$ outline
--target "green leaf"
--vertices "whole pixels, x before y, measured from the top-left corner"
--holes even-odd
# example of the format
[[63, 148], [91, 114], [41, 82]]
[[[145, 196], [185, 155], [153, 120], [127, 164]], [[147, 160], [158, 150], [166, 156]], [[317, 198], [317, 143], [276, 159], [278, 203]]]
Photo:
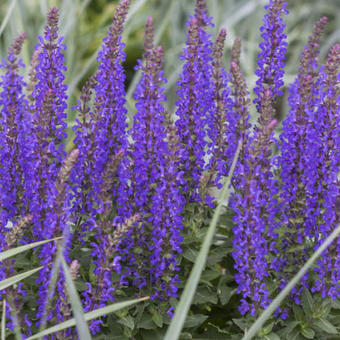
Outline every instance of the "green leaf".
[[155, 324], [159, 327], [162, 327], [163, 325], [163, 316], [159, 313], [155, 313], [152, 315], [152, 319]]
[[237, 319], [232, 319], [233, 322], [243, 331], [245, 331], [248, 326], [247, 320], [244, 318], [241, 318]]
[[156, 328], [154, 327], [155, 325], [150, 314], [145, 313], [144, 315], [143, 313], [141, 320], [137, 326], [139, 328], [149, 330]]
[[183, 253], [183, 257], [190, 261], [190, 262], [195, 263], [196, 259], [197, 259], [198, 253], [196, 250], [192, 249], [188, 249], [184, 252]]
[[302, 329], [301, 333], [305, 338], [310, 339], [314, 339], [315, 333], [313, 329], [309, 328], [305, 328], [303, 329]]
[[209, 332], [209, 328], [218, 334], [222, 336], [223, 334], [223, 336], [227, 334], [228, 336], [229, 334], [229, 332], [223, 329], [222, 329], [216, 325], [212, 324], [213, 323], [208, 323], [208, 330]]
[[301, 338], [300, 333], [300, 329], [296, 328], [295, 328], [292, 333], [288, 335], [286, 339], [289, 340], [299, 340], [297, 339]]
[[[89, 321], [110, 313], [115, 312], [119, 310], [130, 306], [136, 303], [149, 299], [149, 297], [141, 298], [113, 304], [84, 314], [85, 321]], [[45, 330], [26, 339], [26, 340], [30, 340], [37, 339], [44, 336], [63, 330], [76, 325], [75, 317], [71, 319], [66, 321]]]
[[332, 325], [328, 320], [321, 318], [319, 318], [313, 322], [313, 324], [324, 331], [329, 334], [338, 334], [338, 332], [335, 326]]
[[296, 305], [293, 305], [293, 310], [295, 319], [298, 321], [302, 322], [306, 322], [306, 315], [305, 315], [300, 307]]
[[314, 307], [313, 299], [308, 289], [305, 289], [302, 295], [302, 299], [301, 300], [304, 313], [307, 317], [310, 317], [312, 314]]
[[135, 325], [134, 320], [132, 317], [133, 316], [128, 315], [125, 317], [121, 318], [117, 321], [118, 323], [123, 325], [132, 330], [133, 330]]
[[210, 282], [214, 280], [220, 276], [221, 274], [220, 272], [216, 270], [212, 270], [208, 269], [203, 272], [201, 278], [202, 281]]
[[315, 261], [340, 234], [340, 225], [338, 225], [336, 229], [331, 233], [305, 264], [299, 271], [289, 282], [286, 286], [277, 296], [265, 310], [255, 322], [251, 327], [248, 332], [243, 338], [242, 340], [249, 340], [253, 338], [262, 327], [264, 323], [272, 314], [279, 306], [284, 299], [290, 292], [293, 287], [297, 284], [309, 269]]
[[264, 335], [264, 339], [267, 340], [280, 340], [280, 337], [275, 333], [271, 333], [267, 335]]
[[185, 332], [181, 333], [181, 334], [179, 339], [182, 340], [189, 340], [193, 339], [192, 334], [188, 332]]
[[0, 290], [1, 290], [13, 285], [14, 284], [21, 281], [37, 272], [43, 268], [43, 266], [36, 268], [14, 276], [8, 278], [4, 280], [0, 281]]
[[274, 324], [274, 322], [271, 322], [271, 323], [264, 327], [263, 329], [263, 333], [266, 335], [267, 335], [272, 331]]
[[300, 323], [299, 321], [290, 321], [285, 324], [286, 326], [283, 330], [283, 334], [287, 335], [293, 331]]
[[226, 305], [230, 300], [230, 299], [236, 292], [236, 288], [232, 288], [227, 286], [228, 285], [224, 285], [219, 288], [219, 297], [222, 305]]
[[202, 324], [208, 317], [207, 315], [199, 314], [195, 314], [195, 315], [187, 317], [185, 322], [184, 324], [184, 328], [191, 328], [196, 327]]
[[82, 292], [88, 289], [88, 286], [84, 283], [86, 282], [80, 281], [76, 281], [75, 283], [74, 281], [77, 291], [81, 291]]
[[[140, 335], [141, 333], [141, 338], [139, 339], [146, 340], [163, 340], [164, 336], [164, 330], [156, 329], [152, 329], [154, 330], [141, 330]], [[126, 340], [126, 337], [123, 339], [121, 340]], [[108, 339], [111, 340], [111, 339], [112, 338]]]
[[90, 332], [86, 321], [84, 315], [84, 313], [78, 293], [76, 289], [67, 265], [63, 256], [61, 255], [60, 259], [63, 270], [65, 277], [65, 282], [67, 290], [70, 300], [72, 308], [72, 312], [75, 318], [77, 331], [79, 336], [80, 340], [91, 340]]
[[323, 300], [321, 308], [322, 315], [323, 317], [327, 317], [331, 310], [332, 306], [329, 300], [328, 299], [324, 299], [326, 300]]
[[6, 251], [0, 253], [0, 261], [2, 261], [6, 259], [16, 255], [25, 251], [44, 244], [50, 242], [54, 241], [59, 240], [62, 238], [60, 237], [56, 238], [37, 242], [29, 244], [15, 248], [10, 249]]
[[332, 308], [336, 309], [340, 309], [340, 301], [334, 300], [331, 301], [332, 307]]
[[202, 304], [209, 303], [216, 304], [218, 300], [217, 296], [211, 292], [208, 288], [198, 288], [193, 299], [193, 303], [196, 304]]
[[226, 251], [224, 247], [220, 247], [218, 248], [213, 250], [210, 254], [207, 259], [207, 266], [209, 267], [213, 267], [223, 259], [226, 255]]
[[184, 324], [197, 287], [208, 256], [211, 244], [216, 230], [217, 223], [221, 214], [223, 205], [228, 205], [231, 190], [230, 185], [241, 146], [241, 142], [239, 142], [228, 177], [224, 186], [223, 189], [220, 200], [215, 210], [206, 235], [201, 248], [189, 277], [186, 283], [185, 287], [175, 311], [175, 314], [165, 335], [164, 340], [177, 340], [179, 337]]
[[288, 253], [292, 253], [299, 252], [305, 249], [305, 244], [300, 244], [302, 245], [298, 245], [291, 247], [290, 247], [285, 251]]

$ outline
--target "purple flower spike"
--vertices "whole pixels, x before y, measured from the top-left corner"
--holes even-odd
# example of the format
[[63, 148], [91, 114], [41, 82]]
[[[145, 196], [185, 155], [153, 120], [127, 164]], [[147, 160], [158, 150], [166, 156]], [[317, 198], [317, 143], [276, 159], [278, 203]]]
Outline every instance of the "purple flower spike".
[[22, 92], [25, 85], [22, 77], [19, 72], [24, 66], [19, 56], [22, 46], [26, 37], [26, 33], [22, 33], [14, 42], [9, 50], [8, 58], [0, 65], [5, 71], [0, 80], [0, 87], [2, 91], [0, 94], [0, 137], [1, 141], [0, 150], [0, 158], [1, 162], [0, 171], [0, 223], [2, 231], [1, 233], [4, 238], [7, 223], [16, 223], [17, 217], [27, 213], [26, 208], [29, 199], [26, 190], [29, 185], [30, 177], [32, 173], [32, 163], [31, 159], [32, 151], [32, 145], [30, 136], [32, 125], [31, 117], [27, 110], [27, 100]]
[[[87, 84], [84, 88], [81, 100], [76, 108], [80, 113], [75, 130], [76, 137], [75, 142], [80, 151], [79, 161], [72, 176], [76, 184], [74, 189], [75, 195], [82, 196], [74, 207], [75, 215], [77, 211], [87, 214], [88, 221], [94, 220], [97, 214], [102, 212], [104, 205], [99, 196], [102, 185], [102, 175], [109, 161], [118, 151], [127, 147], [126, 123], [125, 92], [124, 86], [125, 74], [122, 64], [125, 60], [124, 45], [121, 37], [129, 6], [129, 0], [121, 0], [117, 8], [107, 37], [103, 39], [103, 43], [97, 59], [99, 63], [98, 72]], [[112, 196], [118, 199], [118, 208], [120, 215], [126, 199], [126, 178], [123, 161], [117, 172], [117, 181], [112, 179], [110, 191]], [[88, 229], [92, 230], [95, 224], [89, 222], [83, 229], [83, 233]], [[94, 92], [94, 109], [91, 111], [91, 96]], [[118, 180], [120, 187], [118, 194]]]
[[286, 35], [284, 33], [285, 26], [283, 23], [282, 14], [288, 14], [288, 10], [286, 8], [286, 2], [283, 0], [270, 0], [270, 2], [265, 8], [268, 12], [264, 17], [264, 24], [260, 29], [263, 40], [260, 44], [261, 51], [258, 56], [258, 68], [255, 73], [259, 78], [254, 89], [257, 97], [254, 101], [260, 114], [262, 112], [261, 108], [265, 90], [269, 89], [271, 91], [274, 101], [278, 95], [279, 96], [284, 95], [281, 89], [284, 83], [282, 79], [284, 74], [284, 62], [287, 49]]
[[[222, 29], [217, 38], [213, 48], [213, 62], [212, 60], [213, 73], [212, 77], [213, 79], [214, 109], [212, 119], [212, 123], [209, 127], [208, 134], [212, 142], [209, 145], [211, 156], [209, 163], [206, 167], [207, 171], [203, 176], [208, 177], [201, 180], [201, 197], [205, 199], [208, 204], [213, 200], [207, 193], [208, 187], [215, 186], [221, 189], [221, 177], [227, 175], [234, 155], [240, 134], [238, 130], [238, 124], [242, 114], [235, 108], [236, 102], [232, 96], [232, 92], [229, 87], [228, 81], [230, 81], [224, 67], [223, 58], [223, 53], [224, 43], [226, 36], [226, 31]], [[202, 187], [204, 182], [206, 187], [204, 192]]]
[[[31, 223], [32, 215], [27, 223], [20, 217], [26, 214], [27, 203], [29, 199], [26, 190], [29, 185], [32, 172], [30, 132], [32, 128], [32, 122], [29, 114], [27, 110], [27, 100], [22, 92], [25, 85], [23, 78], [19, 73], [21, 68], [24, 67], [19, 55], [26, 36], [23, 32], [14, 42], [10, 48], [7, 60], [3, 60], [0, 68], [5, 69], [5, 73], [0, 77], [0, 87], [2, 90], [0, 94], [0, 197], [0, 251], [15, 247], [17, 243], [21, 238], [24, 231], [23, 225]], [[1, 292], [1, 297], [5, 292], [7, 301], [12, 305], [11, 308], [17, 313], [16, 303], [24, 292], [20, 289], [10, 288]], [[13, 260], [10, 259], [0, 265], [0, 281], [13, 274]], [[12, 297], [12, 301], [8, 300]]]
[[[59, 171], [66, 154], [64, 150], [63, 140], [66, 136], [65, 130], [66, 126], [65, 121], [67, 104], [66, 87], [63, 83], [66, 69], [62, 52], [65, 48], [62, 42], [63, 39], [58, 36], [58, 22], [59, 16], [57, 8], [52, 8], [48, 14], [43, 37], [39, 36], [39, 43], [36, 48], [37, 54], [37, 61], [34, 72], [34, 80], [30, 97], [30, 107], [33, 117], [33, 140], [34, 164], [33, 175], [29, 192], [30, 196], [29, 207], [30, 212], [33, 216], [33, 234], [36, 240], [48, 239], [54, 236], [60, 236], [64, 226], [57, 223], [59, 219], [54, 207], [55, 202], [58, 192], [56, 186]], [[45, 268], [40, 271], [38, 280], [39, 286], [38, 317], [40, 319], [45, 302], [49, 279], [51, 265], [56, 247], [50, 243], [41, 247], [40, 255], [41, 263]]]
[[[290, 271], [286, 272], [285, 266], [301, 266], [309, 256], [312, 247], [306, 247], [299, 251], [288, 251], [292, 248], [297, 248], [308, 238], [318, 237], [318, 232], [315, 228], [315, 214], [319, 214], [315, 209], [318, 204], [315, 200], [319, 200], [317, 195], [308, 193], [313, 185], [309, 183], [315, 179], [319, 159], [315, 156], [318, 152], [318, 134], [311, 133], [313, 126], [314, 112], [321, 103], [320, 90], [321, 82], [317, 80], [318, 72], [317, 58], [319, 53], [319, 40], [327, 22], [326, 18], [321, 18], [314, 27], [313, 32], [301, 56], [300, 60], [299, 75], [291, 87], [289, 97], [290, 110], [283, 124], [283, 131], [280, 137], [279, 149], [280, 154], [277, 160], [280, 171], [281, 181], [280, 194], [282, 202], [281, 224], [285, 227], [286, 235], [278, 249], [278, 257], [273, 264], [275, 269], [282, 274], [280, 289], [284, 287], [287, 281], [295, 273]], [[307, 287], [307, 274], [302, 281], [302, 286], [294, 288], [292, 293], [296, 302], [299, 303], [303, 285]]]
[[[183, 155], [181, 164], [185, 172], [185, 176], [186, 184], [184, 188], [187, 192], [189, 189], [188, 197], [195, 200], [200, 200], [198, 191], [200, 179], [205, 166], [205, 162], [204, 158], [208, 144], [206, 138], [206, 125], [209, 126], [210, 138], [213, 139], [215, 135], [213, 124], [213, 110], [214, 108], [212, 76], [212, 44], [210, 35], [206, 32], [207, 26], [211, 25], [211, 19], [207, 17], [206, 0], [197, 0], [195, 14], [189, 21], [189, 28], [187, 41], [183, 56], [180, 58], [184, 60], [183, 72], [180, 75], [180, 79], [177, 83], [179, 87], [177, 93], [178, 97], [176, 114], [179, 119], [175, 122], [178, 128], [178, 132], [183, 149]], [[212, 139], [212, 143], [216, 142]]]
[[[273, 234], [267, 233], [268, 227], [273, 224], [275, 216], [275, 206], [270, 203], [276, 191], [275, 183], [270, 166], [270, 147], [273, 142], [273, 131], [277, 123], [274, 118], [268, 124], [261, 127], [257, 132], [250, 146], [246, 149], [244, 162], [239, 165], [236, 190], [231, 205], [236, 214], [234, 218], [235, 226], [233, 230], [235, 237], [233, 241], [234, 248], [233, 257], [235, 261], [234, 267], [237, 272], [234, 278], [238, 284], [238, 293], [242, 294], [241, 305], [239, 309], [242, 314], [248, 312], [253, 316], [258, 313], [260, 308], [265, 308], [270, 301], [268, 288], [266, 286], [266, 278], [269, 274], [269, 265], [267, 257], [269, 252], [270, 244], [268, 240]], [[272, 94], [268, 89], [264, 94], [263, 105], [263, 113], [273, 118]]]
[[[318, 81], [320, 83], [319, 90], [319, 102], [317, 109], [313, 115], [309, 133], [309, 146], [312, 150], [317, 163], [315, 169], [310, 166], [309, 171], [314, 171], [308, 182], [307, 188], [308, 192], [307, 203], [310, 209], [308, 212], [310, 223], [314, 223], [317, 227], [315, 231], [317, 241], [315, 245], [315, 249], [319, 247], [340, 222], [339, 204], [340, 194], [340, 184], [338, 180], [338, 173], [340, 165], [340, 117], [340, 109], [339, 94], [340, 82], [338, 78], [338, 72], [340, 64], [340, 45], [336, 44], [330, 50], [325, 67], [320, 70]], [[328, 296], [334, 299], [340, 298], [340, 287], [338, 283], [340, 279], [340, 242], [336, 239], [322, 255], [317, 261], [317, 265], [314, 270], [318, 275], [318, 279], [312, 288], [312, 291], [320, 291], [323, 298]], [[323, 212], [323, 219], [318, 218], [322, 210]]]
[[181, 155], [181, 151], [175, 127], [165, 113], [162, 103], [165, 99], [164, 92], [162, 85], [165, 81], [162, 70], [163, 58], [163, 51], [161, 47], [153, 47], [153, 19], [149, 17], [146, 24], [146, 33], [144, 45], [144, 62], [139, 61], [138, 67], [142, 72], [141, 79], [134, 94], [137, 112], [134, 117], [134, 124], [131, 132], [132, 146], [129, 154], [130, 194], [126, 218], [135, 214], [140, 214], [140, 220], [129, 228], [116, 247], [117, 256], [114, 261], [116, 269], [120, 276], [121, 285], [131, 283], [141, 289], [147, 287], [151, 292], [151, 298], [163, 300], [177, 296], [178, 277], [176, 273], [179, 269], [176, 255], [181, 251], [180, 244], [182, 240], [180, 233], [182, 226], [182, 219], [180, 215], [183, 208], [184, 200], [179, 191], [178, 185], [183, 182], [182, 174], [178, 169], [177, 165]]

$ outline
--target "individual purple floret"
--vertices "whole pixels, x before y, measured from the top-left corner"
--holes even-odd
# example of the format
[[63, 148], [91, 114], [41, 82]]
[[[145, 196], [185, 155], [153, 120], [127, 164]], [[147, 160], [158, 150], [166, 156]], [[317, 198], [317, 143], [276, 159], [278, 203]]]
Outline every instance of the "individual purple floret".
[[206, 0], [197, 0], [196, 4], [195, 15], [190, 18], [188, 36], [184, 53], [181, 59], [184, 60], [183, 70], [177, 83], [178, 87], [177, 94], [179, 98], [176, 104], [177, 108], [176, 114], [178, 117], [176, 124], [183, 149], [183, 155], [181, 164], [185, 172], [185, 176], [186, 184], [184, 188], [190, 198], [196, 200], [200, 200], [198, 191], [200, 179], [205, 165], [205, 156], [208, 147], [206, 130], [206, 126], [209, 126], [209, 136], [213, 145], [216, 134], [215, 128], [212, 124], [213, 103], [212, 68], [212, 44], [210, 36], [206, 31], [208, 26], [212, 26], [211, 19], [207, 17]]
[[258, 55], [258, 68], [255, 73], [258, 77], [254, 91], [258, 97], [254, 101], [260, 114], [263, 111], [261, 109], [264, 93], [268, 88], [271, 92], [275, 102], [276, 97], [283, 95], [282, 87], [284, 83], [282, 78], [284, 74], [284, 62], [287, 49], [286, 35], [284, 33], [285, 26], [283, 23], [282, 14], [288, 14], [285, 0], [270, 0], [270, 3], [264, 8], [268, 11], [264, 17], [264, 24], [260, 29], [263, 40], [260, 44], [261, 51]]

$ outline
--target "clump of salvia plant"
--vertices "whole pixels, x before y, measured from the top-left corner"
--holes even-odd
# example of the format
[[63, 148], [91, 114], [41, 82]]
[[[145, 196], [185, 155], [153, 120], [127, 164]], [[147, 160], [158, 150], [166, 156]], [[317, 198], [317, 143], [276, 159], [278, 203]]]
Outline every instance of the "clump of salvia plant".
[[[260, 33], [262, 38], [257, 62], [254, 108], [258, 120], [253, 127], [250, 122], [251, 97], [240, 63], [241, 39], [236, 37], [227, 67], [224, 60], [224, 48], [227, 32], [222, 28], [214, 42], [210, 29], [214, 26], [208, 14], [206, 0], [197, 0], [194, 14], [189, 17], [187, 38], [182, 56], [183, 66], [177, 84], [177, 100], [174, 115], [166, 111], [163, 66], [164, 53], [162, 47], [154, 45], [153, 19], [149, 17], [146, 23], [143, 55], [136, 68], [142, 73], [134, 94], [136, 112], [130, 129], [127, 123], [124, 62], [126, 57], [122, 37], [130, 0], [121, 0], [98, 55], [98, 71], [85, 83], [76, 107], [74, 150], [67, 156], [63, 142], [66, 137], [67, 86], [64, 82], [65, 67], [63, 38], [59, 36], [58, 9], [50, 9], [44, 31], [35, 49], [26, 84], [22, 75], [23, 64], [20, 55], [25, 33], [15, 40], [1, 66], [0, 91], [0, 251], [7, 250], [19, 244], [64, 236], [63, 256], [70, 265], [72, 278], [78, 283], [84, 311], [89, 312], [127, 296], [150, 296], [150, 301], [141, 308], [132, 309], [109, 319], [118, 321], [125, 337], [139, 336], [146, 329], [162, 328], [171, 316], [209, 220], [224, 178], [228, 175], [237, 145], [242, 145], [232, 183], [233, 190], [230, 206], [226, 208], [227, 232], [222, 224], [218, 236], [228, 241], [215, 241], [213, 248], [217, 255], [209, 260], [198, 291], [198, 299], [191, 315], [227, 308], [224, 319], [214, 323], [213, 316], [197, 331], [202, 333], [213, 325], [215, 333], [232, 334], [235, 328], [229, 321], [244, 314], [244, 322], [234, 321], [241, 328], [267, 306], [340, 222], [340, 109], [339, 85], [340, 44], [331, 47], [324, 64], [319, 59], [319, 45], [328, 20], [323, 17], [318, 21], [302, 52], [296, 80], [289, 87], [283, 82], [287, 45], [284, 20], [288, 12], [285, 0], [269, 0]], [[0, 293], [8, 302], [7, 316], [10, 321], [7, 326], [13, 330], [15, 322], [26, 335], [36, 332], [43, 319], [51, 324], [69, 319], [72, 313], [62, 270], [54, 265], [58, 244], [51, 242], [32, 252], [34, 262], [44, 266], [35, 282], [24, 283]], [[327, 309], [320, 299], [327, 299], [329, 306], [340, 298], [340, 240], [332, 243], [275, 314], [279, 316], [262, 335], [279, 333], [283, 338], [297, 332], [308, 338], [314, 338], [313, 320], [329, 314], [307, 314], [306, 298], [310, 308]], [[287, 86], [289, 111], [282, 124], [282, 132], [276, 138], [278, 98], [284, 95]], [[0, 278], [4, 279], [23, 267], [15, 261], [7, 260], [0, 266]], [[90, 323], [91, 332], [110, 334], [104, 318]], [[58, 339], [76, 339], [75, 331], [70, 329], [51, 337]], [[49, 281], [57, 271], [59, 279], [52, 295], [48, 296]], [[335, 328], [326, 320], [316, 332], [334, 333]], [[285, 328], [283, 320], [290, 317], [292, 310], [297, 323]], [[307, 316], [301, 318], [301, 306]], [[193, 327], [200, 325], [203, 321], [193, 322]]]

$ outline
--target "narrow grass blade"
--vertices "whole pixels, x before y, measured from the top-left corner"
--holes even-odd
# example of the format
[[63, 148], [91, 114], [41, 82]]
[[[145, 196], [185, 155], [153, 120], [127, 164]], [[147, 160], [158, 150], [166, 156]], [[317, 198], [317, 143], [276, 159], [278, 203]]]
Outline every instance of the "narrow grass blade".
[[129, 13], [127, 15], [126, 22], [130, 21], [134, 16], [134, 15], [146, 2], [146, 0], [137, 0], [130, 8]]
[[86, 321], [84, 315], [84, 313], [78, 293], [76, 289], [67, 265], [63, 256], [61, 254], [61, 263], [65, 277], [65, 282], [67, 290], [70, 300], [72, 308], [72, 312], [75, 317], [75, 319], [78, 335], [80, 340], [92, 340], [89, 329]]
[[286, 296], [288, 295], [292, 288], [296, 285], [309, 269], [314, 262], [329, 245], [339, 236], [340, 232], [340, 224], [328, 237], [320, 247], [319, 247], [305, 264], [286, 286], [277, 296], [254, 323], [249, 330], [241, 340], [249, 340], [253, 338], [262, 327], [263, 325], [281, 303]]
[[3, 300], [3, 308], [1, 324], [1, 340], [5, 340], [6, 338], [6, 334], [5, 336], [6, 330], [6, 300]]
[[220, 216], [222, 207], [224, 204], [228, 205], [231, 190], [230, 185], [238, 157], [241, 145], [241, 143], [239, 142], [233, 161], [231, 168], [222, 192], [220, 200], [215, 210], [202, 246], [186, 284], [178, 305], [177, 305], [174, 317], [171, 322], [166, 334], [164, 340], [176, 340], [179, 338], [193, 298], [202, 272], [204, 268], [211, 244], [215, 233], [218, 220]]
[[0, 290], [2, 290], [32, 275], [42, 269], [43, 268], [42, 266], [25, 272], [8, 278], [4, 280], [0, 281]]
[[14, 332], [16, 340], [23, 340], [19, 324], [18, 316], [17, 315], [14, 311], [14, 309], [10, 309], [12, 310], [10, 311], [12, 320], [15, 326], [14, 327]]
[[16, 0], [12, 0], [11, 3], [11, 4], [8, 9], [6, 15], [1, 24], [0, 29], [0, 37], [3, 32], [11, 16], [16, 4]]
[[45, 303], [43, 314], [41, 321], [41, 326], [40, 324], [39, 332], [41, 332], [46, 328], [47, 322], [48, 311], [49, 311], [53, 296], [57, 282], [59, 276], [60, 266], [60, 256], [62, 247], [58, 246], [58, 252], [53, 265], [53, 273], [50, 280], [48, 289], [47, 298], [46, 305]]
[[[145, 298], [136, 299], [122, 302], [113, 304], [84, 314], [85, 321], [89, 321], [110, 313], [115, 312], [119, 310], [130, 306], [139, 302], [145, 301], [150, 297], [143, 297]], [[39, 338], [65, 329], [76, 325], [75, 317], [71, 319], [57, 325], [47, 329], [26, 339], [27, 340], [31, 340]]]
[[37, 242], [29, 244], [8, 250], [0, 253], [0, 261], [2, 261], [6, 259], [16, 255], [25, 251], [44, 244], [50, 242], [55, 241], [61, 239], [61, 237], [57, 237], [59, 238], [55, 238], [47, 240]]

